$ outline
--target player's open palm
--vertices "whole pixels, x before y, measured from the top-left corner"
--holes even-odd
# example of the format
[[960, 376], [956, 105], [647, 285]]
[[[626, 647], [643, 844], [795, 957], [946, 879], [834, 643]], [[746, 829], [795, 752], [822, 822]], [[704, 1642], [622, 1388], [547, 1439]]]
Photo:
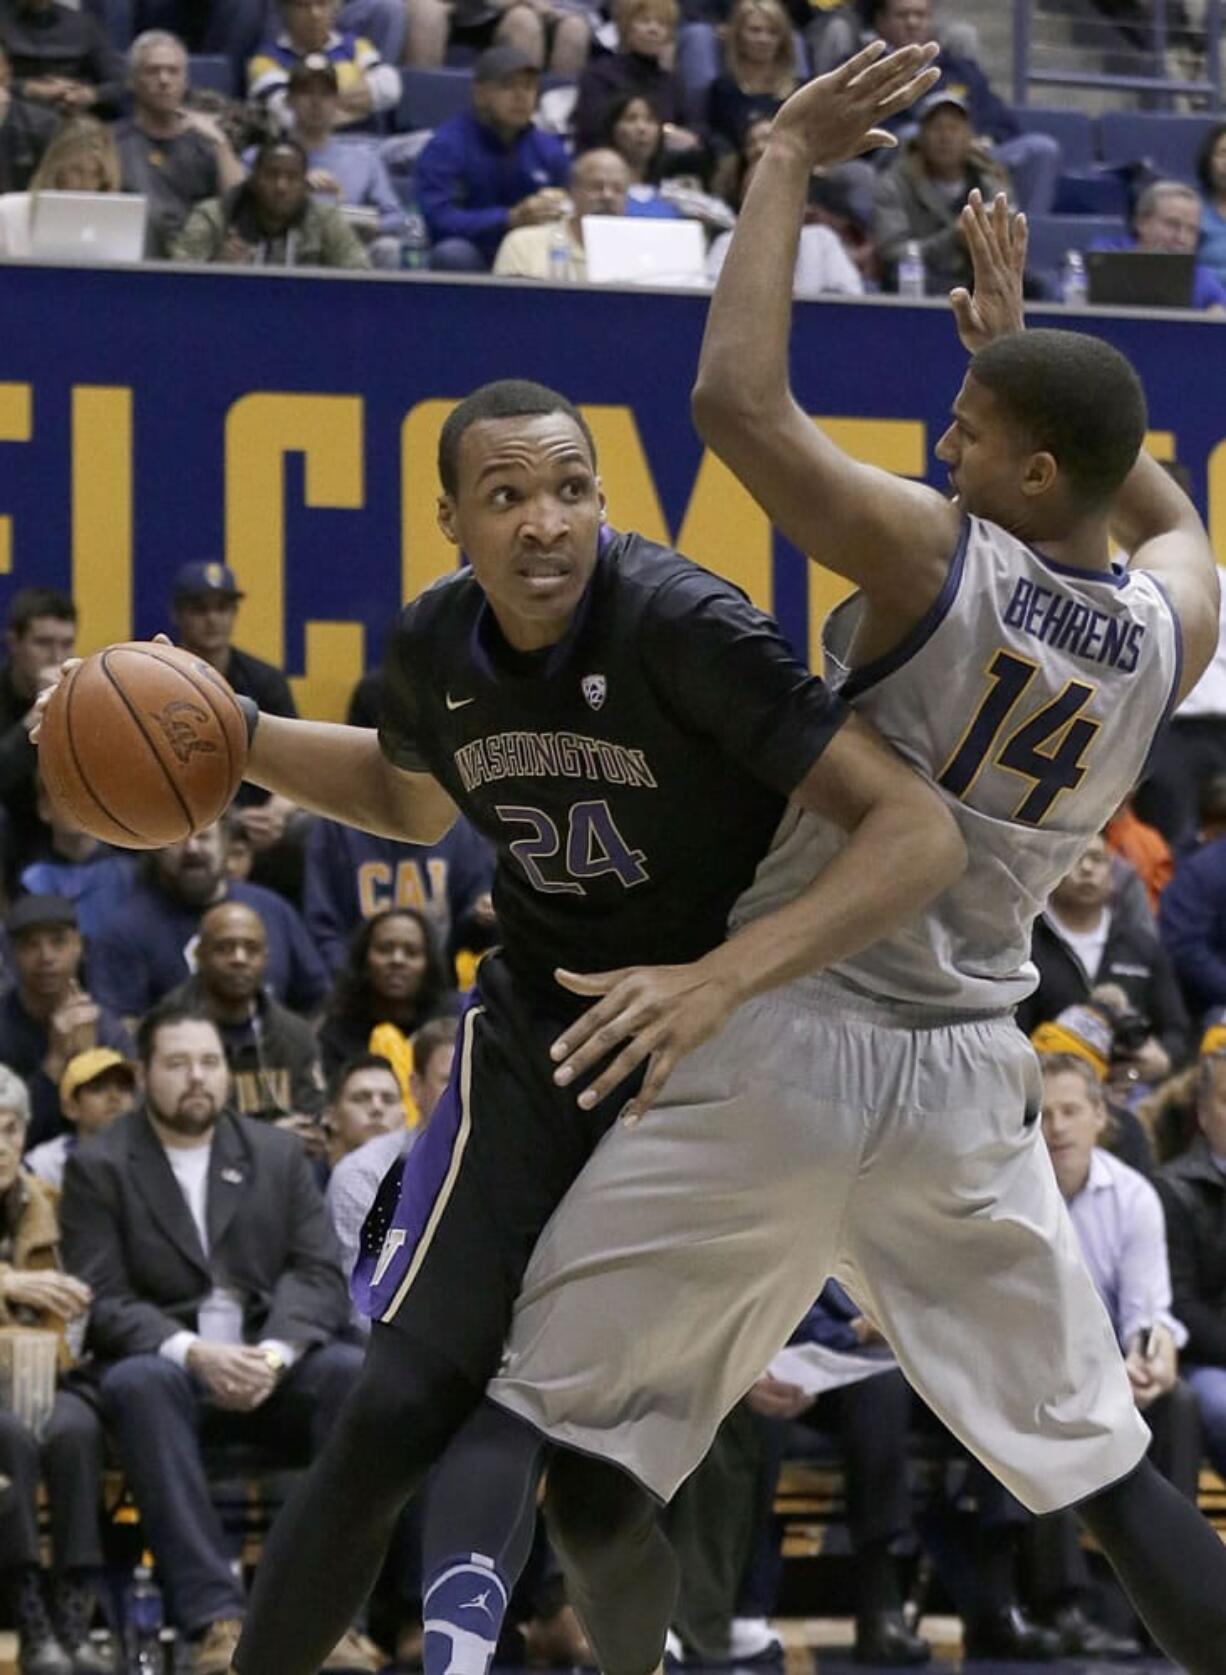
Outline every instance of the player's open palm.
[[958, 286], [950, 295], [960, 340], [971, 354], [997, 339], [1024, 329], [1023, 286], [1028, 234], [1025, 214], [1012, 212], [1004, 193], [998, 193], [989, 208], [978, 189], [973, 189], [958, 221], [973, 267], [973, 292]]
[[936, 43], [910, 46], [888, 54], [884, 42], [876, 41], [836, 69], [807, 83], [787, 100], [775, 118], [771, 138], [798, 146], [811, 167], [828, 166], [842, 162], [879, 147], [897, 145], [896, 138], [882, 125], [914, 103], [939, 79], [939, 71], [930, 64], [939, 49]]
[[627, 1125], [637, 1122], [658, 1096], [679, 1060], [720, 1029], [737, 1002], [732, 987], [698, 961], [687, 965], [636, 967], [603, 973], [581, 974], [560, 970], [555, 974], [560, 984], [575, 993], [599, 998], [553, 1043], [554, 1081], [566, 1087], [608, 1059], [599, 1075], [579, 1095], [578, 1104], [590, 1110], [647, 1062], [647, 1072], [638, 1091], [620, 1113]]

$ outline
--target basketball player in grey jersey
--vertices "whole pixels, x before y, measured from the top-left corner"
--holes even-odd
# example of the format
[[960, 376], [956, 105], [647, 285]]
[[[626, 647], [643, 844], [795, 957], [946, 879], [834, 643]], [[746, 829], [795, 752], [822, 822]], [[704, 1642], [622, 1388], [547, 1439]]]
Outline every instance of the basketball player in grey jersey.
[[[857, 958], [739, 1010], [730, 1027], [633, 1100], [641, 1124], [609, 1133], [536, 1246], [492, 1399], [560, 1444], [605, 1458], [663, 1498], [700, 1459], [720, 1417], [760, 1372], [827, 1271], [836, 1272], [887, 1336], [911, 1382], [958, 1436], [1035, 1512], [1077, 1505], [1163, 1650], [1195, 1675], [1226, 1668], [1226, 1556], [1208, 1524], [1153, 1468], [1114, 1335], [1083, 1265], [1038, 1132], [1038, 1064], [1010, 1014], [1030, 985], [1028, 929], [1047, 892], [1135, 779], [1163, 717], [1200, 675], [1217, 643], [1218, 585], [1213, 555], [1192, 505], [1139, 450], [1147, 425], [1142, 391], [1124, 359], [1090, 336], [1020, 330], [1024, 223], [976, 203], [963, 222], [976, 267], [976, 293], [953, 298], [961, 336], [974, 356], [937, 455], [950, 466], [957, 500], [851, 461], [807, 419], [787, 386], [790, 280], [810, 172], [886, 141], [869, 129], [857, 81], [881, 45], [795, 94], [777, 117], [713, 300], [694, 405], [700, 431], [798, 548], [858, 584], [859, 594], [830, 624], [826, 654], [846, 693], [945, 794], [971, 851], [971, 871], [926, 914]], [[558, 1043], [559, 1076], [581, 1075], [624, 1042], [588, 1092], [596, 1099], [645, 1057], [670, 1004], [667, 975], [617, 972], [588, 979], [597, 1004]], [[836, 836], [798, 813], [734, 911], [733, 925], [751, 921], [838, 846]], [[586, 1555], [562, 1550], [590, 1620], [611, 1607], [583, 1586]], [[1112, 566], [1108, 530], [1133, 557], [1130, 571]]]

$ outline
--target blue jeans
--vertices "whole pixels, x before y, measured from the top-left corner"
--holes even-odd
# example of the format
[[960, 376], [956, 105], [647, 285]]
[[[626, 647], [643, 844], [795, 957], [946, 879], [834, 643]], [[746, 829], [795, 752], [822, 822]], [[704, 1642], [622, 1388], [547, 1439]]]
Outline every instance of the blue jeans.
[[994, 147], [996, 157], [1009, 171], [1013, 181], [1018, 208], [1031, 215], [1050, 213], [1062, 167], [1062, 149], [1058, 141], [1048, 134], [1028, 132], [998, 143]]
[[144, 1530], [166, 1590], [171, 1619], [188, 1634], [199, 1632], [215, 1621], [243, 1617], [244, 1597], [231, 1569], [224, 1532], [209, 1493], [201, 1449], [202, 1430], [226, 1440], [274, 1444], [281, 1454], [288, 1439], [305, 1444], [304, 1453], [312, 1459], [322, 1446], [347, 1395], [358, 1381], [364, 1352], [351, 1344], [332, 1343], [307, 1352], [290, 1370], [267, 1401], [252, 1413], [230, 1413], [210, 1404], [200, 1380], [157, 1353], [132, 1356], [109, 1366], [101, 1381], [101, 1406], [139, 1509]]
[[1226, 1367], [1205, 1367], [1186, 1368], [1183, 1375], [1192, 1388], [1199, 1403], [1204, 1448], [1215, 1470], [1222, 1476], [1226, 1476]]
[[457, 237], [441, 239], [430, 251], [430, 268], [435, 271], [472, 273], [488, 272], [490, 265], [477, 246], [469, 240]]

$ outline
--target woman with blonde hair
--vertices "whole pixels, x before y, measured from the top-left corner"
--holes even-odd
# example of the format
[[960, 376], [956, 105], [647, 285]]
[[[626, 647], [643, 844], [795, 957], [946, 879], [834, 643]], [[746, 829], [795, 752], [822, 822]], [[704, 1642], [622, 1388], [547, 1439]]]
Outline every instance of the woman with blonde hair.
[[119, 157], [111, 129], [88, 115], [66, 120], [53, 137], [31, 182], [31, 193], [47, 190], [62, 191], [115, 192], [120, 190], [121, 170]]
[[708, 133], [717, 158], [717, 188], [730, 185], [736, 174], [735, 162], [744, 145], [751, 123], [772, 116], [800, 83], [796, 47], [791, 21], [780, 0], [736, 0], [724, 30], [723, 49], [724, 69], [709, 87]]

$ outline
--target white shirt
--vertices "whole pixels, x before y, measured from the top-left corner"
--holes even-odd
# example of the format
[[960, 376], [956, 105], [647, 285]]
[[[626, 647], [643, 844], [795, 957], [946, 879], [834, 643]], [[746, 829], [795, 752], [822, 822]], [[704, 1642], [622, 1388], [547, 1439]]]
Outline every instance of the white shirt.
[[1093, 983], [1101, 963], [1112, 922], [1112, 912], [1106, 908], [1102, 910], [1099, 921], [1092, 929], [1085, 931], [1075, 931], [1066, 924], [1050, 903], [1045, 911], [1045, 915], [1052, 928], [1060, 938], [1073, 952], [1079, 961], [1089, 982]]
[[[862, 295], [864, 289], [862, 276], [832, 228], [820, 225], [806, 225], [801, 231], [793, 284], [794, 296], [804, 299], [827, 294]], [[732, 233], [720, 233], [714, 241], [707, 255], [707, 275], [712, 281], [717, 279], [731, 243]]]
[[1226, 591], [1224, 591], [1219, 608], [1219, 637], [1214, 656], [1202, 675], [1175, 712], [1180, 719], [1188, 719], [1209, 716], [1226, 717]]
[[1110, 1316], [1121, 1347], [1127, 1352], [1142, 1329], [1159, 1324], [1167, 1326], [1178, 1349], [1187, 1342], [1187, 1330], [1171, 1311], [1172, 1297], [1164, 1211], [1155, 1189], [1143, 1176], [1105, 1150], [1093, 1149], [1086, 1185], [1067, 1203], [1087, 1267]]
[[[199, 1340], [233, 1344], [244, 1343], [242, 1295], [232, 1288], [215, 1287], [199, 1306], [197, 1331], [182, 1330], [173, 1334], [159, 1345], [159, 1353], [185, 1369], [189, 1350]], [[208, 1181], [213, 1141], [211, 1136], [207, 1144], [195, 1147], [178, 1147], [163, 1145], [165, 1155], [186, 1202], [206, 1257], [210, 1254], [208, 1223]], [[261, 1340], [260, 1347], [275, 1350], [289, 1368], [297, 1358], [298, 1352], [295, 1347], [277, 1340]]]

